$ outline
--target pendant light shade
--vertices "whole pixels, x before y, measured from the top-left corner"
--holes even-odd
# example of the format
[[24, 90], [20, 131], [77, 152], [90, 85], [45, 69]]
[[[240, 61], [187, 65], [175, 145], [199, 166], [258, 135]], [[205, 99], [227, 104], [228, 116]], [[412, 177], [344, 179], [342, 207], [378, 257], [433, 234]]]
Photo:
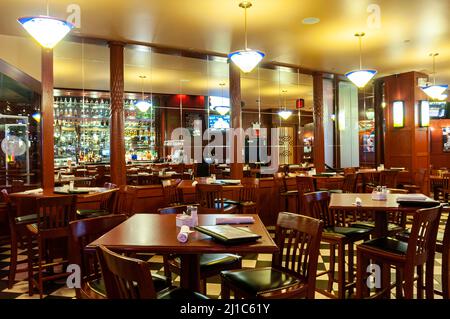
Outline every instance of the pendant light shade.
[[245, 12], [245, 49], [232, 52], [227, 56], [242, 72], [247, 73], [251, 72], [260, 62], [264, 58], [265, 54], [262, 52], [257, 50], [249, 49], [247, 45], [247, 9], [252, 6], [251, 2], [246, 1], [239, 4], [239, 7], [243, 8]]
[[422, 91], [429, 97], [432, 99], [437, 100], [442, 100], [446, 99], [444, 92], [448, 89], [448, 85], [436, 85], [436, 77], [435, 58], [440, 54], [438, 53], [432, 53], [428, 54], [433, 58], [433, 84], [429, 83], [427, 86], [421, 87]]
[[420, 88], [427, 94], [428, 98], [429, 96], [432, 100], [433, 99], [441, 100], [444, 94], [443, 93], [448, 89], [448, 85], [431, 85]]
[[360, 66], [359, 70], [357, 70], [351, 71], [345, 74], [346, 77], [359, 88], [362, 88], [376, 75], [377, 71], [372, 69], [362, 69], [362, 37], [365, 36], [365, 33], [356, 33], [355, 36], [359, 38], [360, 60]]
[[375, 70], [371, 70], [367, 69], [369, 70], [358, 70], [349, 72], [344, 75], [359, 88], [363, 88], [375, 75], [378, 72]]
[[223, 116], [227, 114], [230, 110], [230, 109], [229, 105], [226, 105], [224, 97], [224, 89], [225, 83], [219, 83], [219, 85], [221, 88], [221, 101], [220, 105], [216, 105], [213, 109], [221, 115]]
[[45, 48], [51, 49], [65, 37], [74, 27], [74, 25], [64, 20], [48, 16], [31, 16], [29, 17], [23, 17], [18, 19], [18, 21], [24, 28], [39, 44]]
[[147, 112], [152, 105], [148, 102], [144, 100], [141, 100], [139, 101], [134, 105], [142, 112]]
[[146, 112], [147, 112], [152, 105], [152, 104], [145, 100], [144, 91], [144, 79], [147, 77], [142, 75], [138, 77], [142, 80], [142, 95], [141, 100], [139, 100], [135, 103], [135, 107], [140, 111], [145, 113]]
[[265, 55], [263, 52], [256, 50], [248, 49], [244, 49], [246, 50], [241, 50], [230, 53], [228, 56], [231, 60], [233, 62], [245, 73], [251, 72], [259, 63], [263, 59]]
[[292, 115], [292, 111], [288, 110], [282, 110], [278, 112], [278, 114], [281, 118], [285, 120], [290, 119], [288, 118]]

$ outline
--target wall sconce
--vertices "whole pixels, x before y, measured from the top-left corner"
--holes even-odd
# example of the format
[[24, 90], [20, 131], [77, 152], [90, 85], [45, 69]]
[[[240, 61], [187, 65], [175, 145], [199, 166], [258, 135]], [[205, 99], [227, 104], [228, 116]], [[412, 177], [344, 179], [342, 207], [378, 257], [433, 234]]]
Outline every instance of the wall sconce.
[[426, 100], [422, 100], [421, 102], [420, 100], [419, 119], [419, 126], [422, 127], [427, 127], [431, 124], [430, 123], [429, 102]]
[[393, 104], [393, 127], [396, 128], [400, 128], [404, 127], [404, 120], [405, 110], [404, 101], [394, 101]]

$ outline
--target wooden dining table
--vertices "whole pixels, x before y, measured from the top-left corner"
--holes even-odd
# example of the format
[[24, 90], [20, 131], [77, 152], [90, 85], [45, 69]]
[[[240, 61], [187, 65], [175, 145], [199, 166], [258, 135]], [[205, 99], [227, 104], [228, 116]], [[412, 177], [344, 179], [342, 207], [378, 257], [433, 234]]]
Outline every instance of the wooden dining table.
[[[176, 215], [142, 214], [137, 213], [96, 240], [87, 245], [85, 249], [92, 252], [99, 245], [103, 245], [112, 250], [125, 253], [146, 253], [175, 254], [179, 255], [181, 261], [180, 286], [195, 291], [200, 291], [200, 274], [199, 255], [206, 253], [234, 253], [238, 254], [259, 253], [278, 253], [278, 248], [260, 219], [257, 215], [245, 215], [254, 217], [254, 224], [238, 225], [238, 227], [245, 227], [249, 230], [262, 236], [257, 241], [249, 243], [225, 245], [214, 240], [209, 236], [196, 231], [189, 234], [189, 238], [186, 243], [182, 243], [177, 240], [177, 235], [181, 229], [176, 226]], [[216, 217], [235, 217], [231, 214], [207, 214], [199, 216], [199, 225], [215, 225]]]
[[[397, 198], [406, 196], [403, 194], [387, 194], [387, 200], [372, 200], [372, 194], [368, 193], [332, 193], [330, 202], [329, 209], [335, 212], [335, 216], [339, 212], [346, 212], [369, 211], [374, 212], [375, 225], [374, 234], [373, 232], [374, 237], [382, 237], [388, 235], [388, 213], [391, 211], [403, 211], [409, 213], [413, 213], [423, 207], [415, 206], [402, 206], [397, 203]], [[361, 198], [361, 206], [356, 206], [355, 203], [356, 198]], [[433, 201], [428, 196], [427, 201]]]

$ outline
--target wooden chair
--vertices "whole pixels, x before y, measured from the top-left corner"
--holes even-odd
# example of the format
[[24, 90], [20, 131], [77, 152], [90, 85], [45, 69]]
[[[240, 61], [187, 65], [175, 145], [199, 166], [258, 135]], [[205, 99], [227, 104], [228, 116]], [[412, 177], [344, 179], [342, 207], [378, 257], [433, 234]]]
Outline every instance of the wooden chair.
[[4, 189], [0, 192], [2, 197], [7, 206], [8, 221], [10, 232], [10, 243], [11, 247], [9, 272], [8, 279], [8, 289], [12, 288], [14, 284], [16, 275], [19, 272], [24, 272], [29, 270], [27, 268], [21, 269], [16, 269], [19, 264], [28, 263], [27, 259], [19, 261], [18, 258], [18, 251], [19, 247], [24, 248], [29, 247], [27, 242], [28, 238], [27, 224], [32, 224], [37, 222], [37, 214], [35, 214], [35, 200], [27, 197], [21, 198], [15, 202], [12, 202], [6, 189]]
[[[242, 268], [242, 260], [241, 256], [233, 254], [200, 254], [200, 276], [202, 293], [206, 293], [207, 282], [207, 278], [218, 275], [221, 271]], [[177, 255], [163, 255], [165, 276], [171, 281], [171, 274], [174, 273], [180, 275], [181, 271], [181, 262]], [[181, 205], [179, 206], [175, 206], [157, 209], [159, 214], [181, 214], [187, 211], [187, 205]]]
[[71, 236], [71, 240], [70, 263], [79, 265], [81, 269], [81, 288], [75, 288], [77, 299], [101, 299], [106, 298], [106, 292], [104, 286], [104, 282], [101, 276], [97, 259], [95, 254], [87, 254], [84, 247], [110, 230], [127, 219], [126, 215], [111, 215], [106, 216], [91, 218], [70, 222]]
[[95, 194], [85, 196], [85, 200], [89, 200], [89, 201], [98, 203], [98, 209], [77, 209], [77, 218], [89, 218], [102, 216], [114, 213], [113, 212], [113, 208], [115, 199], [115, 195], [118, 189], [109, 189], [111, 190]]
[[304, 203], [303, 198], [304, 200], [303, 195], [306, 193], [312, 192], [316, 191], [314, 181], [312, 177], [310, 176], [296, 176], [296, 181], [298, 198], [298, 202], [297, 207], [298, 205], [299, 211], [296, 213], [304, 213], [305, 211]]
[[[436, 246], [436, 251], [442, 254], [441, 277], [442, 288], [440, 292], [436, 290], [433, 292], [440, 295], [445, 299], [450, 299], [450, 207], [446, 206], [441, 210], [447, 212], [447, 219], [445, 229], [441, 239], [438, 234]], [[435, 278], [430, 278], [427, 280], [431, 280]]]
[[[275, 190], [277, 195], [279, 211], [289, 211], [289, 204], [290, 200], [294, 200], [296, 206], [298, 201], [298, 189], [293, 190], [289, 190], [287, 186], [284, 170], [283, 168], [283, 172], [274, 173], [273, 178], [275, 186]], [[293, 211], [296, 212], [298, 208], [295, 207]], [[284, 206], [282, 207], [281, 202]]]
[[175, 206], [183, 204], [183, 196], [182, 192], [178, 187], [178, 186], [181, 181], [182, 180], [174, 180], [168, 179], [170, 180], [164, 180], [160, 183], [162, 183], [163, 193], [166, 207], [167, 206]]
[[386, 186], [388, 188], [397, 188], [397, 178], [399, 171], [395, 170], [383, 170], [380, 174], [380, 179], [378, 185], [382, 186]]
[[415, 176], [414, 179], [413, 184], [404, 184], [403, 187], [404, 189], [408, 190], [409, 193], [425, 193], [424, 188], [424, 187], [426, 183], [428, 170], [422, 168], [415, 172]]
[[[348, 288], [351, 292], [354, 285], [354, 276], [353, 261], [354, 251], [353, 246], [356, 241], [367, 239], [371, 233], [370, 229], [359, 228], [355, 227], [346, 227], [346, 220], [340, 216], [339, 212], [329, 210], [330, 192], [319, 191], [321, 192], [306, 193], [304, 197], [307, 215], [314, 218], [324, 221], [324, 229], [322, 237], [322, 241], [327, 242], [330, 246], [330, 263], [329, 270], [317, 275], [320, 276], [327, 273], [329, 277], [328, 286], [328, 295], [331, 297], [336, 297], [331, 294], [333, 282], [337, 281], [338, 287], [338, 298], [343, 299]], [[348, 258], [348, 284], [345, 278], [345, 263], [346, 245], [348, 248], [347, 252]], [[335, 281], [335, 249], [337, 248], [338, 275]]]
[[[418, 210], [414, 215], [412, 229], [407, 243], [391, 237], [387, 237], [377, 238], [360, 244], [357, 248], [357, 298], [368, 297], [368, 290], [366, 287], [365, 273], [370, 260], [377, 264], [382, 266], [382, 290], [373, 297], [385, 296], [389, 299], [392, 286], [390, 282], [389, 270], [391, 265], [396, 268], [397, 298], [401, 297], [403, 288], [405, 298], [409, 299], [413, 299], [414, 278], [415, 268], [417, 268], [418, 282], [418, 298], [423, 299], [423, 291], [425, 287], [427, 298], [432, 298], [433, 294], [433, 265], [437, 230], [442, 207], [437, 207]], [[423, 265], [427, 262], [427, 281], [425, 285], [423, 282]]]
[[184, 300], [207, 299], [207, 297], [198, 293], [179, 288], [163, 290], [159, 293], [156, 291], [153, 278], [148, 270], [149, 268], [148, 263], [140, 260], [123, 256], [115, 253], [103, 246], [97, 246], [97, 254], [104, 279], [107, 298], [112, 299], [175, 299]]
[[239, 213], [246, 214], [258, 214], [259, 210], [259, 179], [253, 178], [244, 178], [240, 181], [243, 187], [239, 189], [238, 201], [225, 200], [226, 203], [235, 204], [238, 206]]
[[[28, 245], [28, 273], [29, 295], [33, 295], [33, 289], [36, 285], [39, 291], [40, 299], [43, 295], [43, 285], [45, 281], [67, 277], [70, 273], [66, 273], [65, 269], [60, 273], [53, 273], [52, 268], [59, 265], [65, 266], [68, 262], [68, 258], [67, 254], [69, 250], [68, 240], [70, 233], [69, 222], [74, 220], [76, 215], [76, 196], [70, 196], [46, 197], [36, 199], [36, 210], [38, 214], [37, 224], [27, 224], [28, 236], [29, 236]], [[35, 256], [32, 243], [32, 238], [36, 238], [38, 249], [37, 256]], [[56, 253], [59, 247], [62, 251], [62, 257]], [[44, 270], [49, 271], [49, 275], [45, 277]], [[37, 278], [34, 277], [35, 268], [37, 271]], [[62, 247], [64, 243], [67, 243], [67, 247]]]
[[230, 291], [234, 292], [235, 298], [255, 298], [268, 299], [297, 298], [302, 297], [314, 300], [315, 295], [316, 277], [318, 259], [323, 227], [323, 222], [309, 217], [281, 211], [278, 216], [275, 237], [275, 241], [281, 252], [274, 255], [272, 261], [272, 267], [240, 270], [225, 271], [221, 273], [222, 284], [221, 295], [222, 299], [230, 299]]
[[220, 213], [235, 213], [238, 209], [237, 205], [233, 204], [226, 203], [224, 199], [223, 192], [223, 185], [197, 184], [196, 187], [196, 193], [197, 199], [199, 203], [199, 214]]
[[134, 214], [134, 203], [136, 198], [137, 192], [136, 188], [132, 186], [121, 186], [116, 194], [114, 206], [113, 211], [114, 214], [124, 214], [129, 217]]

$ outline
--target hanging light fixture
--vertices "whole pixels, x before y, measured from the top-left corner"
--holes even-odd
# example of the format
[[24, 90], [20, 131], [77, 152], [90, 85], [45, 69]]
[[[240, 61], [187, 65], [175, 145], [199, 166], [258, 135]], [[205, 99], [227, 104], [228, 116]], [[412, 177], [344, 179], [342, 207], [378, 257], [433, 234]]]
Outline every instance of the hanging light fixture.
[[278, 114], [282, 119], [286, 120], [292, 115], [292, 111], [286, 109], [286, 96], [287, 90], [283, 90], [282, 93], [284, 93], [284, 109], [279, 111]]
[[436, 85], [436, 80], [435, 61], [435, 57], [439, 55], [439, 53], [433, 53], [429, 54], [433, 59], [433, 84], [422, 87], [420, 88], [432, 99], [439, 100], [443, 100], [447, 98], [447, 96], [443, 93], [448, 89], [448, 85]]
[[147, 112], [150, 107], [153, 106], [149, 102], [145, 100], [144, 93], [144, 81], [146, 77], [147, 76], [142, 75], [138, 77], [141, 79], [142, 85], [142, 95], [141, 100], [138, 100], [135, 104], [136, 107], [142, 112]]
[[224, 94], [223, 90], [224, 90], [225, 83], [219, 83], [219, 84], [221, 87], [221, 101], [222, 101], [221, 105], [215, 106], [214, 109], [217, 112], [221, 115], [223, 116], [227, 114], [230, 110], [230, 107], [226, 105], [225, 106], [224, 99]]
[[251, 7], [253, 3], [246, 1], [239, 4], [239, 7], [243, 8], [245, 13], [245, 49], [232, 52], [228, 56], [244, 73], [248, 73], [252, 71], [264, 57], [266, 55], [262, 52], [257, 50], [253, 50], [247, 47], [247, 9]]
[[359, 38], [360, 60], [360, 69], [349, 72], [345, 74], [346, 77], [357, 86], [357, 87], [362, 88], [374, 77], [377, 72], [376, 70], [370, 69], [362, 69], [362, 37], [366, 35], [363, 31], [362, 33], [356, 33], [355, 36]]
[[45, 48], [51, 49], [65, 37], [75, 26], [71, 23], [59, 18], [51, 17], [49, 14], [49, 5], [47, 0], [47, 15], [31, 16], [23, 17], [16, 19], [22, 26], [39, 44]]

